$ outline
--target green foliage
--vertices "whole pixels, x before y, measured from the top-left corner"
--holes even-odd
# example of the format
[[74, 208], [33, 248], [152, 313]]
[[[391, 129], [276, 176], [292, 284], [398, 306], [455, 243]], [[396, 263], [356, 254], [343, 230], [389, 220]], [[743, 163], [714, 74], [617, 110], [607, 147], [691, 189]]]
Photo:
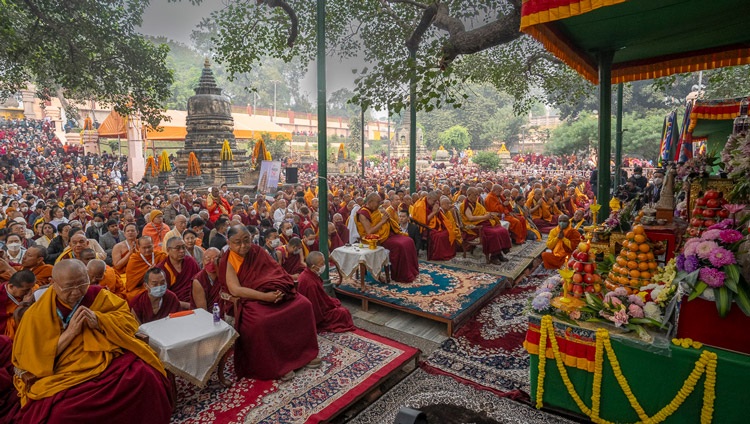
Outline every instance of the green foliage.
[[70, 116], [77, 116], [76, 110], [67, 100], [83, 102], [93, 99], [110, 104], [123, 116], [139, 111], [147, 122], [155, 126], [161, 121], [161, 106], [169, 97], [173, 74], [165, 65], [168, 47], [151, 43], [137, 32], [149, 0], [113, 0], [104, 2], [95, 0], [59, 1], [45, 1], [3, 0], [0, 15], [0, 37], [4, 46], [0, 51], [0, 97], [9, 97], [30, 83], [36, 84], [39, 96], [46, 99], [52, 96], [60, 97]]
[[493, 152], [485, 151], [481, 151], [483, 152], [478, 152], [472, 157], [472, 161], [479, 166], [480, 170], [489, 171], [497, 170], [500, 164], [500, 160], [497, 154]]
[[454, 148], [460, 151], [465, 150], [469, 145], [471, 138], [467, 129], [467, 128], [456, 124], [440, 134], [439, 137], [440, 144], [444, 146], [446, 149], [450, 149]]
[[[290, 152], [289, 140], [285, 139], [283, 136], [279, 135], [273, 137], [268, 133], [264, 132], [260, 134], [265, 143], [267, 149], [271, 155], [272, 159], [275, 161], [281, 160], [289, 156]], [[247, 143], [248, 156], [250, 155], [255, 145], [254, 140]]]
[[545, 145], [545, 150], [549, 153], [558, 155], [585, 152], [597, 145], [598, 139], [598, 123], [596, 115], [586, 112], [582, 112], [577, 119], [559, 126], [553, 131], [551, 141]]
[[115, 139], [111, 139], [108, 141], [108, 145], [110, 149], [110, 151], [114, 153], [118, 153], [120, 149], [120, 141]]

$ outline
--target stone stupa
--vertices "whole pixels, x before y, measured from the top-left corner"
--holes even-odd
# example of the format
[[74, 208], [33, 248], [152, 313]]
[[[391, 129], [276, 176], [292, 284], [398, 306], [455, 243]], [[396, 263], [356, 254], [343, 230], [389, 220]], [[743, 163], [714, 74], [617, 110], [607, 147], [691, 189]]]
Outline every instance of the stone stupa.
[[[396, 158], [408, 158], [410, 150], [410, 130], [412, 125], [409, 111], [406, 109], [402, 122], [397, 128], [391, 141], [391, 157]], [[417, 138], [416, 142], [417, 150], [416, 154], [418, 159], [424, 157], [427, 152], [424, 142], [422, 129], [418, 127], [417, 130]]]
[[[188, 168], [188, 160], [190, 152], [194, 152], [199, 161], [204, 185], [219, 185], [225, 183], [229, 185], [240, 185], [240, 174], [244, 173], [248, 165], [247, 151], [238, 148], [233, 132], [234, 122], [231, 112], [230, 98], [222, 94], [222, 89], [217, 86], [209, 61], [206, 59], [198, 86], [195, 90], [196, 94], [188, 99], [186, 125], [187, 133], [183, 150], [177, 151], [177, 167], [180, 171], [179, 180], [185, 182], [187, 187], [197, 185], [197, 180], [191, 179], [186, 180], [186, 172]], [[221, 161], [220, 156], [224, 140], [227, 140], [233, 154], [233, 160], [228, 164]]]

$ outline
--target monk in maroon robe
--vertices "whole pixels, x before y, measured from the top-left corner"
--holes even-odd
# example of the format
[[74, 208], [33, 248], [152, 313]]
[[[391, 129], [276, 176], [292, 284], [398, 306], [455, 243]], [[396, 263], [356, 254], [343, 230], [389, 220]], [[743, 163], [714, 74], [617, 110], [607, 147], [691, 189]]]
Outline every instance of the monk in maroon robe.
[[209, 248], [204, 252], [203, 259], [203, 269], [194, 277], [191, 304], [191, 309], [201, 308], [211, 312], [214, 304], [217, 303], [221, 304], [220, 299], [220, 295], [222, 287], [218, 280], [218, 272], [219, 260], [221, 256], [221, 251], [216, 248]]
[[166, 273], [169, 290], [173, 292], [183, 304], [184, 309], [189, 308], [192, 295], [192, 286], [193, 278], [202, 270], [193, 257], [186, 255], [186, 246], [181, 237], [173, 237], [168, 240], [167, 245], [167, 258], [157, 266]]
[[159, 268], [152, 268], [147, 271], [144, 277], [144, 286], [148, 289], [136, 297], [131, 303], [131, 311], [141, 325], [142, 324], [168, 317], [172, 313], [182, 310], [179, 298], [174, 293], [167, 289], [166, 274]]
[[[328, 227], [328, 236], [329, 252], [330, 252], [337, 248], [344, 246], [343, 240], [336, 229], [335, 225], [329, 222]], [[347, 232], [347, 240], [348, 238], [348, 230]]]
[[277, 259], [282, 268], [295, 280], [305, 268], [303, 263], [302, 254], [302, 242], [299, 238], [295, 237], [290, 239], [287, 245], [283, 245], [276, 248], [276, 253]]
[[[500, 225], [500, 221], [497, 213], [487, 211], [483, 205], [479, 202], [478, 192], [476, 188], [471, 188], [467, 190], [467, 197], [461, 205], [460, 210], [461, 219], [466, 227], [462, 235], [464, 241], [471, 241], [477, 238], [481, 239], [482, 247], [488, 263], [497, 264], [508, 261], [502, 254], [510, 251], [512, 244], [509, 231]], [[468, 228], [469, 225], [474, 226], [474, 228]]]
[[11, 360], [12, 354], [12, 341], [8, 336], [0, 335], [0, 424], [10, 424], [20, 408], [19, 398], [13, 384], [13, 380], [14, 372]]
[[315, 251], [310, 253], [306, 259], [307, 268], [300, 275], [298, 281], [298, 292], [307, 298], [312, 304], [315, 317], [317, 332], [343, 332], [355, 330], [351, 314], [346, 308], [342, 306], [340, 301], [326, 294], [323, 288], [323, 282], [319, 275], [325, 270], [325, 257], [319, 252]]
[[59, 262], [53, 269], [51, 287], [24, 314], [13, 344], [13, 364], [19, 371], [14, 383], [18, 391], [23, 408], [15, 422], [33, 424], [103, 423], [130, 424], [134, 423], [169, 424], [172, 410], [169, 385], [163, 366], [151, 348], [134, 336], [138, 326], [125, 301], [100, 286], [90, 286], [86, 266], [76, 258]]
[[296, 293], [293, 280], [262, 248], [254, 244], [247, 228], [243, 226], [233, 226], [228, 233], [229, 250], [222, 256], [219, 268], [219, 279], [231, 295], [241, 298], [241, 305], [235, 323], [240, 335], [235, 346], [235, 371], [237, 376], [264, 380], [277, 379], [287, 380], [294, 377], [294, 371], [302, 367], [319, 367], [322, 361], [317, 358], [318, 347], [313, 310], [310, 301]]
[[337, 214], [333, 216], [333, 221], [335, 228], [336, 232], [344, 244], [349, 243], [349, 230], [347, 226], [346, 227], [346, 222], [341, 215]]

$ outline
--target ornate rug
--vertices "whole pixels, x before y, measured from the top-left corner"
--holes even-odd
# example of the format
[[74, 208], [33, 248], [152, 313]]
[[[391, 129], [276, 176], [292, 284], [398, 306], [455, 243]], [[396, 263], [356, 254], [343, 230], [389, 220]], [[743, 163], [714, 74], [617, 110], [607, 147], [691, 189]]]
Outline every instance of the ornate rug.
[[[367, 275], [367, 286], [363, 292], [358, 281], [346, 279], [337, 287], [336, 291], [386, 302], [390, 304], [417, 312], [454, 320], [478, 301], [483, 300], [487, 295], [491, 295], [498, 286], [508, 282], [507, 278], [482, 273], [472, 272], [440, 264], [419, 261], [420, 274], [414, 282], [410, 283], [393, 282], [389, 284], [382, 283]], [[338, 282], [337, 274], [334, 279], [334, 283]]]
[[439, 261], [429, 261], [429, 263], [442, 264], [446, 264], [460, 268], [478, 272], [507, 277], [513, 281], [546, 249], [546, 243], [539, 241], [528, 241], [522, 245], [513, 246], [510, 252], [504, 256], [508, 259], [508, 261], [498, 265], [486, 263], [486, 259], [481, 252], [481, 247], [477, 247], [475, 251], [480, 252], [478, 256], [467, 252], [465, 259], [462, 253], [457, 253], [455, 258], [445, 262]]
[[537, 424], [566, 424], [572, 422], [536, 409], [506, 397], [501, 397], [487, 391], [481, 391], [460, 383], [450, 377], [430, 374], [422, 370], [417, 369], [348, 423], [353, 424], [384, 424], [393, 423], [399, 409], [404, 406], [420, 410], [426, 413], [428, 423], [463, 423], [468, 422], [490, 424], [500, 423]]
[[[303, 369], [289, 382], [243, 379], [236, 381], [231, 388], [222, 387], [214, 375], [207, 387], [202, 390], [177, 377], [178, 399], [171, 423], [316, 423], [330, 419], [372, 388], [416, 355], [416, 349], [362, 330], [358, 329], [353, 332], [341, 333], [323, 333], [318, 336], [320, 354], [323, 364], [319, 369]], [[225, 369], [228, 379], [235, 381], [232, 358], [230, 358]]]
[[529, 357], [522, 345], [527, 329], [527, 318], [525, 312], [529, 296], [546, 277], [544, 274], [530, 275], [515, 287], [502, 293], [485, 306], [430, 355], [423, 365], [424, 369], [433, 373], [449, 375], [464, 383], [500, 394], [518, 390], [529, 392]]

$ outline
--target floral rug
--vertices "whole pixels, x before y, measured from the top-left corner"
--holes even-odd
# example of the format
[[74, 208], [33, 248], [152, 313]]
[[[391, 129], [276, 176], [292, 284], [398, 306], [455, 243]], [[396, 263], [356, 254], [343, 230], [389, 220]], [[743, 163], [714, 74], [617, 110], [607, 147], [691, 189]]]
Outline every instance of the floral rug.
[[429, 374], [421, 369], [417, 369], [349, 422], [349, 424], [386, 424], [393, 423], [399, 409], [405, 406], [425, 412], [428, 423], [467, 423], [498, 424], [502, 423], [533, 424], [555, 424], [572, 423], [564, 419], [533, 408], [524, 404], [506, 397], [500, 397], [488, 391], [481, 391], [467, 385], [462, 384], [447, 376]]
[[[410, 283], [393, 282], [389, 285], [372, 279], [368, 272], [366, 289], [362, 290], [359, 282], [347, 278], [336, 288], [336, 292], [382, 301], [398, 307], [447, 319], [455, 320], [464, 312], [480, 301], [486, 300], [486, 296], [490, 296], [503, 285], [509, 282], [507, 278], [487, 274], [468, 271], [439, 264], [419, 261], [420, 274], [414, 282]], [[338, 283], [338, 276], [334, 276], [334, 283]]]
[[513, 246], [510, 252], [504, 256], [509, 260], [498, 265], [492, 264], [487, 264], [486, 259], [481, 252], [481, 246], [475, 249], [476, 254], [467, 253], [465, 259], [462, 253], [457, 253], [455, 258], [445, 262], [435, 261], [429, 261], [429, 263], [442, 264], [446, 264], [460, 268], [495, 275], [503, 276], [508, 278], [514, 280], [546, 249], [546, 243], [539, 241], [529, 241], [519, 246]]
[[[288, 382], [241, 379], [228, 388], [223, 387], [214, 376], [205, 389], [200, 389], [177, 377], [178, 399], [171, 423], [316, 423], [330, 419], [343, 410], [412, 358], [419, 352], [415, 349], [357, 328], [354, 332], [340, 333], [323, 333], [318, 336], [320, 354], [323, 364], [319, 369], [304, 369], [298, 372], [294, 379]], [[225, 369], [226, 377], [234, 382], [233, 362], [230, 358]]]
[[450, 338], [443, 343], [423, 364], [424, 369], [433, 373], [449, 375], [464, 383], [500, 394], [519, 390], [529, 393], [529, 356], [522, 345], [526, 334], [528, 323], [525, 311], [529, 297], [535, 289], [546, 277], [545, 273], [538, 270], [515, 287], [502, 293], [485, 306]]

